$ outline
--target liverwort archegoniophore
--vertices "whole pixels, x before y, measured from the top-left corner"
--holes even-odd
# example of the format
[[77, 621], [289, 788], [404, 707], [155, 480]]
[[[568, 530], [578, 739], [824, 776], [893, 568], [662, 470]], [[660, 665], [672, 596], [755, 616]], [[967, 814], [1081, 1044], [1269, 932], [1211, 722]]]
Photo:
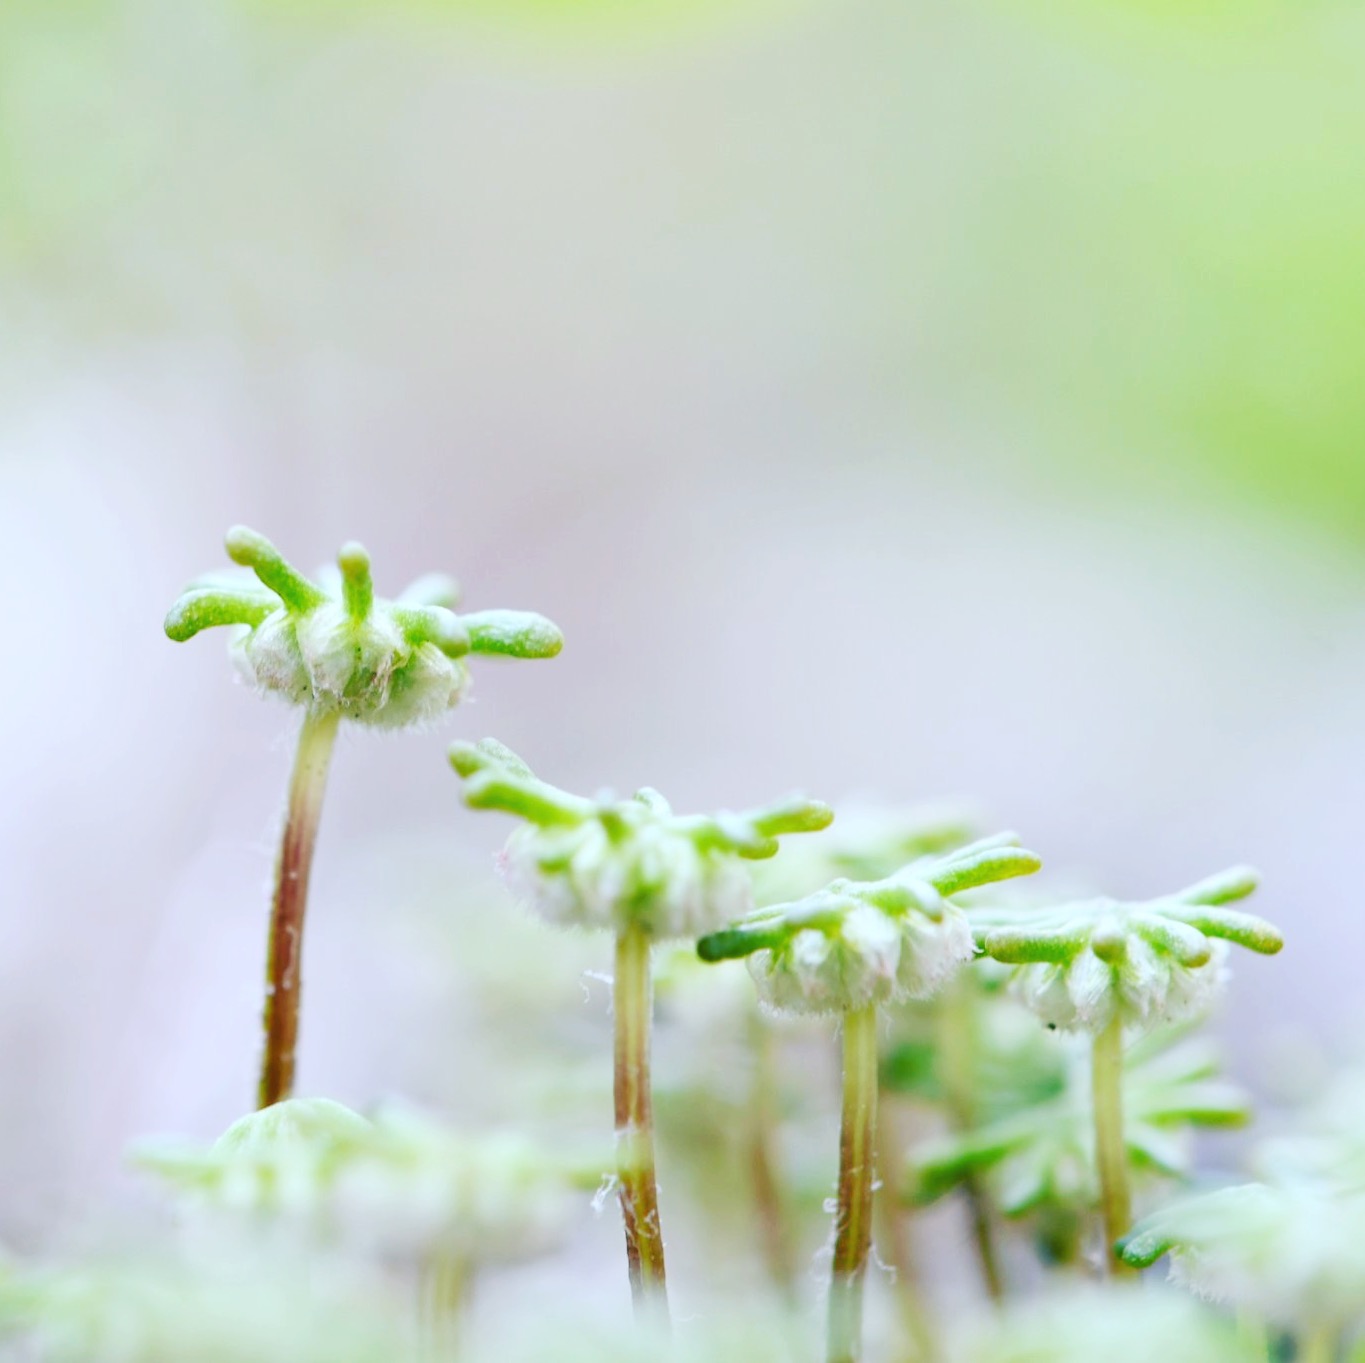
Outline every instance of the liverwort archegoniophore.
[[560, 926], [606, 930], [616, 938], [613, 984], [615, 1116], [619, 1189], [632, 1294], [640, 1314], [667, 1316], [664, 1243], [658, 1205], [650, 1076], [652, 1009], [651, 950], [655, 942], [702, 936], [751, 904], [751, 881], [744, 862], [776, 855], [779, 835], [823, 829], [834, 817], [827, 806], [798, 796], [744, 813], [677, 815], [658, 791], [644, 788], [628, 799], [576, 796], [540, 780], [518, 756], [493, 739], [476, 744], [456, 743], [450, 761], [465, 782], [465, 800], [471, 807], [504, 811], [523, 819], [502, 853], [501, 864], [510, 890], [539, 915]]
[[1225, 981], [1229, 942], [1263, 954], [1275, 954], [1284, 945], [1280, 932], [1267, 921], [1226, 906], [1250, 895], [1259, 883], [1255, 871], [1236, 866], [1175, 893], [1147, 901], [1126, 903], [1102, 897], [1054, 906], [983, 907], [972, 916], [978, 947], [995, 960], [1016, 967], [1012, 986], [1030, 1009], [1048, 1025], [1091, 1034], [1094, 1138], [1107, 1257], [1112, 1272], [1121, 1273], [1126, 1266], [1113, 1247], [1131, 1227], [1131, 1198], [1122, 1088], [1124, 1036], [1145, 1033], [1160, 1024], [1179, 1021], [1205, 1012]]
[[945, 985], [975, 953], [967, 915], [950, 897], [968, 889], [1036, 871], [1042, 863], [1006, 833], [941, 855], [925, 857], [880, 880], [856, 882], [841, 878], [803, 899], [759, 910], [700, 940], [697, 951], [708, 962], [746, 957], [763, 1002], [779, 1011], [839, 1015], [843, 1022], [843, 1091], [838, 1189], [828, 1324], [828, 1363], [852, 1363], [861, 1356], [863, 1290], [870, 1250], [878, 1087], [877, 1008], [904, 999], [929, 997]]
[[457, 615], [455, 582], [442, 576], [424, 576], [394, 601], [375, 597], [367, 551], [352, 541], [338, 552], [337, 573], [315, 583], [298, 572], [263, 535], [239, 525], [228, 532], [225, 549], [240, 571], [214, 574], [190, 583], [164, 620], [169, 638], [182, 642], [213, 626], [232, 627], [231, 654], [243, 675], [264, 693], [279, 696], [303, 711], [275, 875], [268, 943], [263, 1055], [258, 1088], [258, 1106], [264, 1107], [292, 1096], [300, 1007], [302, 937], [313, 853], [333, 746], [342, 720], [379, 729], [398, 729], [431, 722], [459, 703], [471, 681], [465, 658], [476, 653], [547, 659], [561, 651], [562, 635], [550, 621], [535, 613], [496, 610]]

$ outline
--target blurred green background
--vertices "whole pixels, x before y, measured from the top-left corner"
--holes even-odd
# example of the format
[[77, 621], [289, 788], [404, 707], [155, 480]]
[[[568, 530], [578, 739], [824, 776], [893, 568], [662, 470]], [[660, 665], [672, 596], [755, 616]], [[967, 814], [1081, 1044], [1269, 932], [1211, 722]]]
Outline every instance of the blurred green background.
[[[459, 573], [470, 604], [541, 608], [570, 640], [557, 663], [485, 673], [449, 732], [502, 737], [567, 787], [660, 785], [680, 806], [741, 805], [798, 785], [825, 798], [967, 796], [1024, 833], [1058, 870], [1122, 895], [1160, 892], [1238, 859], [1262, 864], [1264, 905], [1291, 940], [1283, 961], [1239, 963], [1227, 1030], [1253, 1079], [1299, 1034], [1341, 1051], [1357, 1028], [1355, 849], [1365, 737], [1358, 696], [1365, 657], [1365, 8], [1265, 0], [647, 3], [12, 0], [0, 9], [0, 524], [11, 567], [0, 713], [0, 1090], [7, 1098], [0, 1235], [33, 1244], [115, 1178], [123, 1142], [148, 1128], [211, 1134], [237, 1115], [250, 1093], [265, 884], [287, 759], [288, 716], [236, 689], [214, 641], [173, 649], [158, 622], [185, 578], [221, 562], [221, 532], [235, 520], [259, 525], [305, 566], [357, 535], [373, 550], [381, 592], [428, 568]], [[508, 981], [520, 968], [493, 918], [471, 933], [465, 865], [485, 867], [503, 829], [463, 814], [436, 735], [343, 743], [319, 851], [305, 1015], [303, 1088], [355, 1103], [401, 1089], [468, 1118], [486, 1111], [478, 1010], [465, 1007], [461, 971]]]
[[[782, 334], [790, 349], [764, 368], [856, 385], [868, 421], [930, 400], [955, 421], [969, 409], [1018, 457], [1141, 491], [1172, 486], [1215, 505], [1250, 502], [1358, 544], [1365, 499], [1360, 370], [1365, 313], [1362, 53], [1365, 15], [1353, 4], [1217, 0], [935, 4], [514, 0], [161, 5], [151, 0], [57, 5], [15, 2], [0, 17], [0, 271], [21, 357], [77, 335], [157, 338], [174, 329], [253, 342], [309, 337], [353, 344], [378, 323], [390, 332], [385, 358], [427, 331], [458, 347], [464, 334], [512, 322], [526, 295], [572, 307], [568, 289], [629, 298], [659, 326], [664, 306], [684, 337], [711, 328], [717, 359]], [[627, 321], [610, 307], [557, 319], [606, 339]], [[469, 298], [469, 276], [522, 281], [511, 296]], [[479, 251], [478, 228], [498, 232], [501, 249]]]

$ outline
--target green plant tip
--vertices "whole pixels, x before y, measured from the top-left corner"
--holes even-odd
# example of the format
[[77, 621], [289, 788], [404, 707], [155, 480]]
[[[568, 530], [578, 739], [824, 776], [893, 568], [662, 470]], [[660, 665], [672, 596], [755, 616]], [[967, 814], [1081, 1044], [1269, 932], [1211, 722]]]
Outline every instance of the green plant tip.
[[605, 1149], [570, 1151], [546, 1149], [514, 1133], [462, 1134], [404, 1107], [383, 1107], [371, 1120], [327, 1099], [289, 1099], [241, 1118], [208, 1147], [185, 1142], [145, 1143], [131, 1151], [132, 1163], [152, 1173], [189, 1205], [263, 1221], [288, 1221], [324, 1241], [336, 1238], [401, 1252], [444, 1250], [478, 1262], [515, 1259], [545, 1247], [564, 1228], [573, 1193], [597, 1182], [610, 1153]]
[[839, 820], [826, 834], [796, 842], [779, 860], [754, 866], [756, 903], [767, 904], [793, 901], [840, 877], [863, 881], [885, 877], [916, 858], [969, 843], [979, 831], [968, 812], [945, 803], [898, 809], [885, 809], [855, 804], [840, 807]]
[[486, 611], [465, 616], [462, 621], [470, 636], [473, 650], [477, 652], [524, 658], [551, 658], [557, 656], [563, 647], [563, 636], [556, 626], [544, 617], [533, 613], [510, 611]]
[[346, 718], [378, 727], [402, 727], [432, 720], [459, 702], [471, 683], [463, 657], [474, 652], [521, 658], [553, 658], [563, 645], [560, 630], [542, 616], [520, 611], [487, 611], [461, 618], [451, 611], [457, 594], [453, 580], [436, 574], [419, 580], [394, 602], [375, 598], [369, 555], [359, 543], [349, 542], [338, 552], [336, 582], [313, 583], [291, 566], [268, 539], [248, 527], [236, 526], [226, 534], [227, 557], [252, 575], [215, 575], [192, 583], [173, 606], [164, 623], [167, 636], [179, 642], [220, 624], [237, 627], [230, 648], [240, 670], [262, 690], [319, 712], [338, 711]]

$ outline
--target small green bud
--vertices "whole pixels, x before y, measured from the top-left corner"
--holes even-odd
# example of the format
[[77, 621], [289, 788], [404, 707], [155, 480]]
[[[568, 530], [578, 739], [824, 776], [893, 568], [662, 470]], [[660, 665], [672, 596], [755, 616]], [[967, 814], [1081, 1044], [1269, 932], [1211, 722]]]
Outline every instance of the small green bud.
[[1146, 902], [1125, 903], [1103, 898], [1044, 908], [983, 906], [971, 914], [978, 947], [997, 961], [1017, 967], [1014, 984], [1019, 995], [1049, 1025], [1100, 1032], [1118, 1010], [1127, 1025], [1142, 1028], [1203, 1013], [1225, 977], [1226, 942], [1236, 943], [1263, 954], [1278, 953], [1284, 942], [1278, 930], [1264, 920], [1222, 906], [1252, 893], [1258, 881], [1254, 872], [1239, 866], [1174, 894]]
[[746, 957], [763, 1001], [775, 1009], [800, 1013], [840, 1012], [901, 999], [929, 997], [973, 955], [972, 931], [963, 910], [946, 897], [969, 888], [1036, 871], [1042, 865], [1035, 855], [1018, 847], [1013, 835], [1004, 834], [940, 856], [918, 859], [885, 879], [860, 883], [842, 879], [803, 899], [759, 911], [701, 939], [697, 953], [707, 961]]
[[563, 637], [545, 617], [523, 612], [493, 611], [455, 616], [456, 584], [440, 575], [420, 579], [394, 602], [375, 598], [368, 553], [353, 541], [339, 551], [335, 579], [316, 584], [301, 575], [265, 537], [240, 525], [227, 532], [227, 556], [252, 575], [214, 575], [191, 584], [169, 612], [164, 626], [170, 639], [183, 642], [206, 628], [224, 625], [237, 627], [230, 649], [239, 668], [259, 688], [318, 711], [338, 711], [347, 718], [378, 727], [401, 727], [433, 719], [459, 702], [471, 683], [464, 656], [477, 653], [544, 659], [559, 653]]
[[656, 790], [645, 788], [628, 801], [605, 797], [593, 800], [567, 793], [535, 777], [527, 765], [502, 744], [488, 738], [479, 744], [455, 743], [450, 750], [451, 764], [465, 782], [465, 801], [472, 808], [501, 810], [527, 822], [513, 833], [499, 861], [512, 893], [548, 920], [560, 925], [621, 930], [629, 926], [641, 928], [653, 940], [697, 936], [751, 906], [751, 885], [741, 860], [774, 857], [782, 835], [826, 827], [834, 816], [827, 806], [798, 797], [744, 813], [679, 816]]

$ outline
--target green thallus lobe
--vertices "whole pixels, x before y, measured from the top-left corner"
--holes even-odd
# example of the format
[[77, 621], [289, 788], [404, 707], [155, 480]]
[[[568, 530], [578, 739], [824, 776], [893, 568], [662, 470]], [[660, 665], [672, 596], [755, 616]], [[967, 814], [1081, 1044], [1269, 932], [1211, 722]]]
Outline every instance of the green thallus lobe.
[[666, 1315], [666, 1270], [657, 1196], [649, 1066], [652, 1011], [650, 953], [653, 942], [706, 932], [751, 903], [750, 879], [741, 862], [775, 856], [780, 835], [823, 829], [833, 817], [827, 806], [797, 797], [746, 813], [676, 816], [659, 792], [645, 788], [628, 800], [578, 797], [538, 779], [518, 756], [492, 739], [476, 744], [452, 745], [450, 761], [465, 782], [465, 800], [471, 807], [504, 811], [526, 820], [512, 835], [500, 860], [509, 886], [522, 901], [555, 924], [612, 930], [616, 939], [614, 990], [614, 1086], [618, 1176], [632, 1294], [639, 1312]]
[[1008, 833], [942, 855], [923, 858], [878, 881], [839, 880], [801, 900], [760, 910], [698, 941], [698, 955], [709, 961], [747, 957], [761, 996], [773, 1008], [802, 1013], [843, 1014], [843, 1092], [838, 1189], [827, 1340], [829, 1363], [851, 1363], [861, 1355], [863, 1290], [870, 1247], [878, 1077], [876, 1023], [879, 1004], [931, 995], [971, 958], [974, 948], [966, 915], [948, 897], [975, 887], [1037, 871], [1042, 862]]
[[366, 550], [352, 541], [338, 552], [336, 575], [318, 584], [301, 575], [263, 535], [239, 525], [228, 532], [225, 549], [242, 574], [217, 574], [192, 582], [166, 615], [165, 631], [172, 640], [184, 642], [208, 627], [234, 626], [230, 649], [242, 673], [264, 692], [280, 696], [304, 709], [276, 873], [269, 933], [263, 1056], [257, 1102], [262, 1108], [289, 1096], [293, 1088], [301, 980], [300, 957], [310, 869], [330, 758], [340, 720], [394, 729], [433, 720], [460, 701], [471, 681], [463, 659], [472, 652], [545, 659], [559, 653], [563, 639], [554, 624], [532, 612], [490, 611], [461, 616], [452, 612], [457, 590], [452, 580], [435, 576], [420, 579], [394, 602], [375, 597]]

